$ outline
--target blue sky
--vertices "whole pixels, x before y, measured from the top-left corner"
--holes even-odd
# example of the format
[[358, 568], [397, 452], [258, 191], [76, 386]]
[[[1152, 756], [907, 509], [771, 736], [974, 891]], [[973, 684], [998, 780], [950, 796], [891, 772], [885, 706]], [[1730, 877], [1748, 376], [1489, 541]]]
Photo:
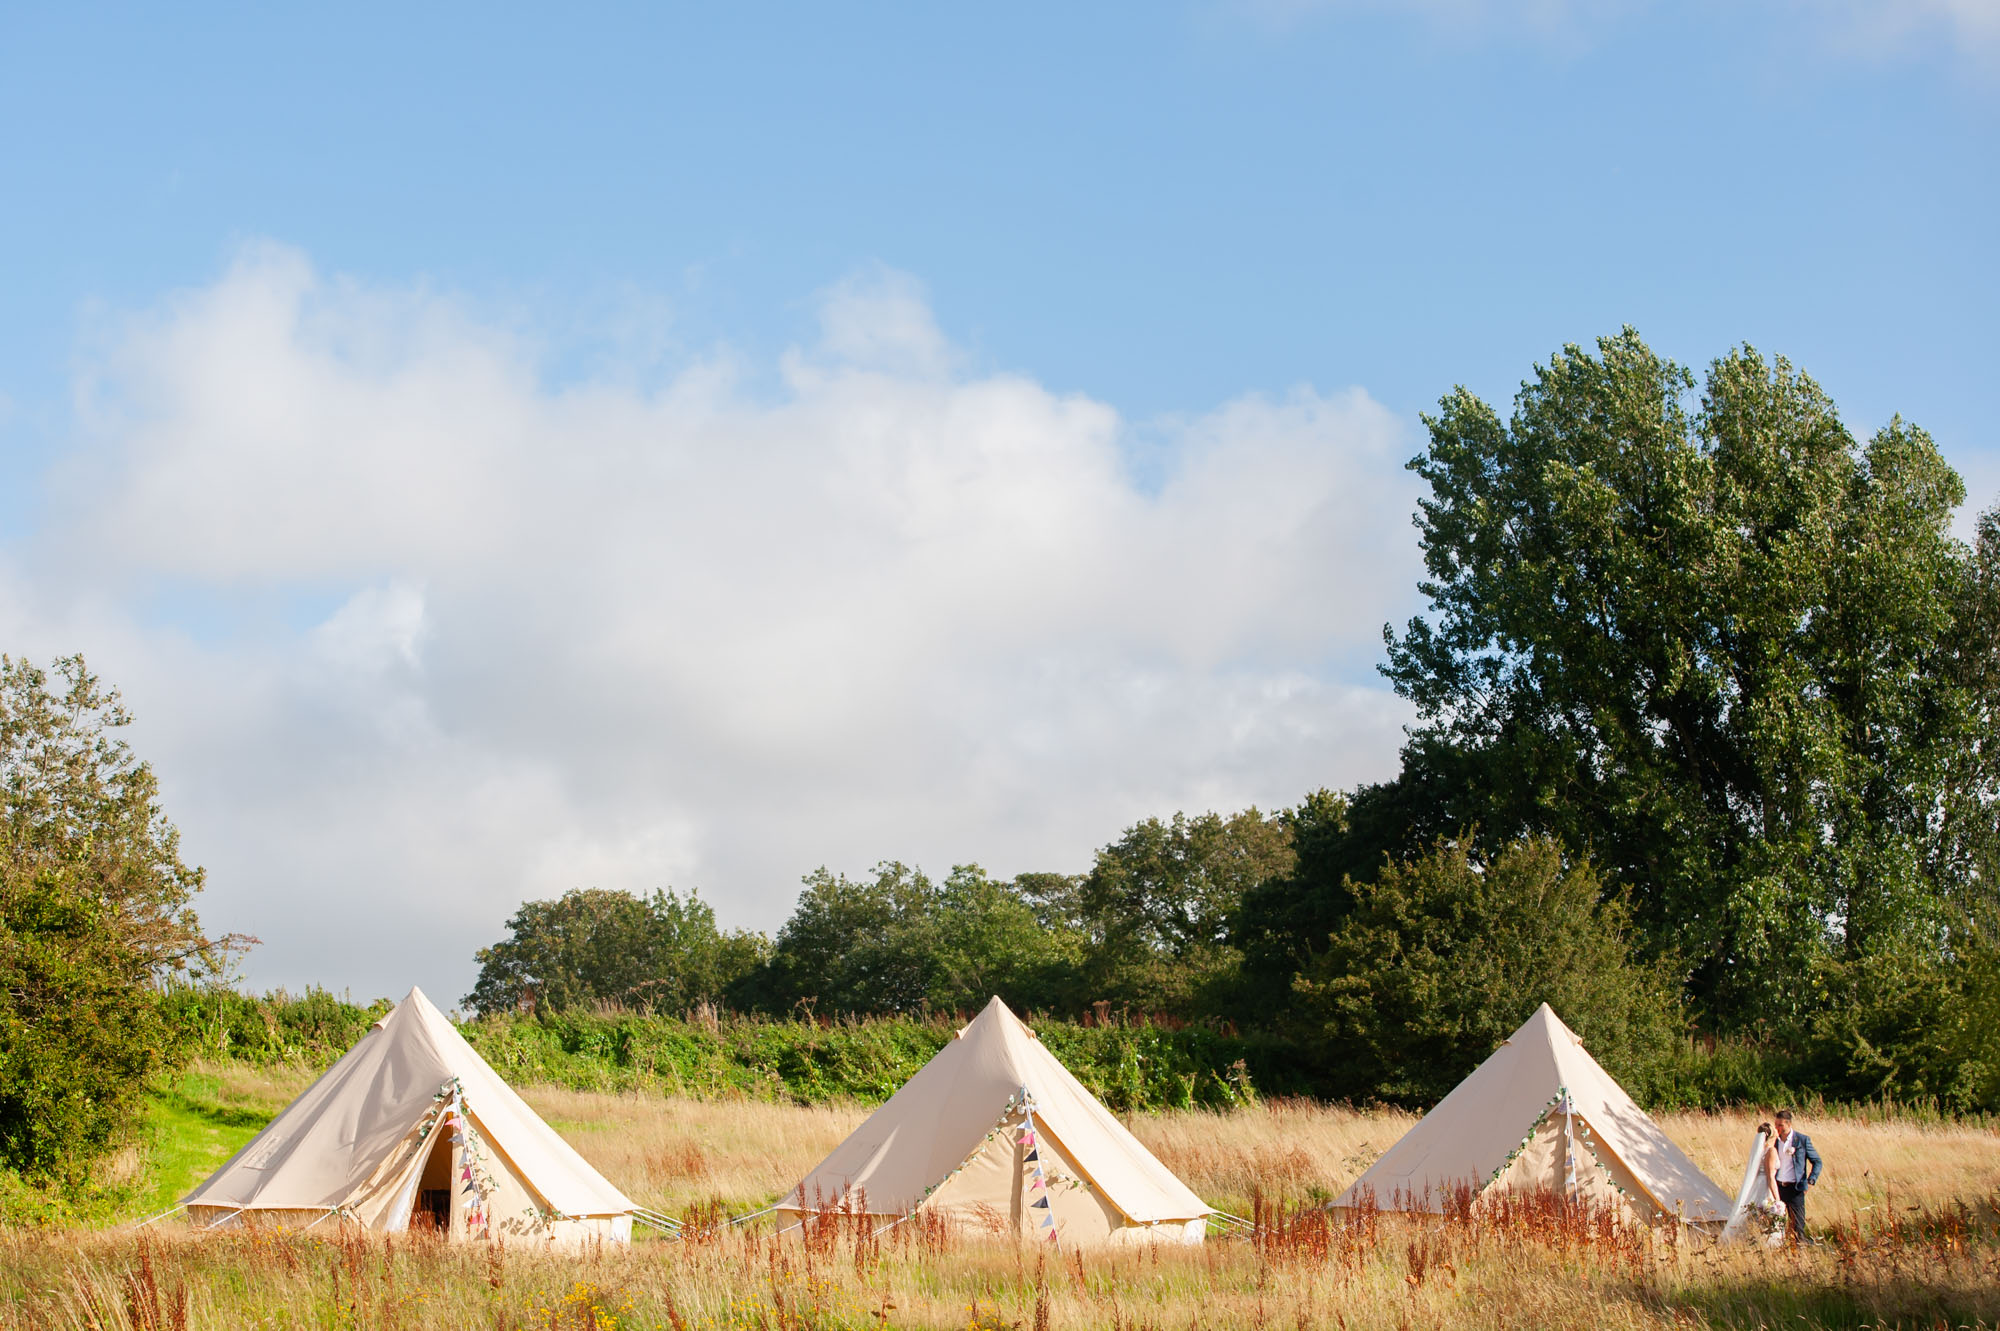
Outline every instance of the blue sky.
[[1502, 395], [1550, 348], [1631, 322], [1675, 353], [1699, 360], [1740, 339], [1791, 354], [1870, 419], [1896, 408], [1978, 448], [1980, 382], [1992, 360], [1999, 69], [1991, 33], [1943, 8], [1897, 35], [1878, 34], [1865, 7], [1778, 3], [1663, 5], [1388, 5], [874, 6], [603, 7], [584, 17], [540, 9], [354, 6], [319, 12], [11, 10], [0, 31], [0, 148], [13, 204], [2, 216], [5, 391], [25, 408], [61, 400], [82, 309], [139, 305], [210, 279], [244, 237], [281, 239], [342, 274], [437, 285], [537, 308], [555, 329], [634, 300], [671, 316], [665, 350], [781, 346], [797, 334], [808, 295], [862, 262], [885, 262], [921, 278], [944, 326], [988, 361], [1108, 399], [1134, 415], [1198, 409], [1245, 388], [1356, 382], [1402, 412], [1420, 408], [1457, 380]]
[[[19, 651], [83, 650], [131, 694], [191, 846], [211, 869], [210, 918], [268, 939], [252, 980], [388, 987], [427, 964], [448, 996], [514, 902], [569, 885], [702, 885], [733, 922], [774, 926], [807, 868], [977, 858], [1000, 870], [1079, 866], [1130, 817], [1184, 805], [1279, 800], [1390, 772], [1401, 713], [1370, 675], [1382, 621], [1411, 610], [1406, 482], [1418, 413], [1456, 382], [1501, 399], [1553, 348], [1632, 324], [1666, 352], [1697, 363], [1746, 340], [1818, 376], [1863, 432], [1898, 411], [1935, 432], [1982, 508], [2000, 498], [2000, 450], [1984, 402], [1997, 358], [2000, 7], [1991, 0], [1432, 3], [512, 9], [8, 9], [0, 26], [0, 557], [0, 622]], [[1098, 599], [1053, 612], [1032, 577], [953, 563], [954, 586], [983, 588], [1007, 634], [940, 628], [925, 510], [1000, 535], [1050, 520], [1052, 569], [1083, 560]], [[314, 898], [407, 892], [440, 878], [454, 961], [323, 969]], [[632, 626], [671, 613], [696, 638], [811, 656], [825, 635], [908, 668], [885, 698], [759, 673], [754, 651], [718, 681]], [[794, 597], [816, 513], [866, 482], [907, 545], [872, 545], [882, 515], [822, 532], [879, 600]], [[629, 489], [662, 504], [627, 514], [634, 551], [698, 578], [592, 599], [619, 578], [583, 554]], [[655, 688], [668, 700], [651, 723], [551, 701]], [[1313, 558], [1314, 613], [1243, 592]], [[1332, 504], [1267, 542], [1258, 503], [1304, 492]], [[795, 480], [798, 521], [754, 547], [729, 545]], [[773, 842], [750, 811], [779, 793], [819, 810]], [[454, 801], [500, 787], [522, 803], [503, 836]], [[698, 548], [686, 484], [738, 516]], [[892, 416], [916, 453], [840, 451]], [[568, 519], [498, 520], [544, 491], [566, 497]], [[503, 593], [546, 581], [545, 620], [516, 618]], [[440, 829], [490, 847], [474, 869], [439, 851]], [[717, 461], [755, 438], [776, 451], [758, 467]], [[1018, 427], [971, 457], [964, 442], [998, 419]], [[507, 670], [563, 637], [592, 647]], [[743, 701], [743, 726], [689, 730]], [[942, 810], [934, 762], [963, 782]], [[648, 491], [652, 450], [681, 451]], [[859, 728], [791, 743], [834, 716]], [[538, 531], [565, 539], [517, 564]], [[1149, 749], [1160, 730], [1209, 739]], [[784, 743], [753, 718], [790, 717]]]

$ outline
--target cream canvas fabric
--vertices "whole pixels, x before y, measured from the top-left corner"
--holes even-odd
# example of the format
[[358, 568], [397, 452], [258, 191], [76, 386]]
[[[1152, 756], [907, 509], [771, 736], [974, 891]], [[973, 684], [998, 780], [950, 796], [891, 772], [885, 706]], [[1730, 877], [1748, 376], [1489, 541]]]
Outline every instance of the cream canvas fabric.
[[476, 1052], [420, 990], [415, 989], [253, 1140], [183, 1200], [197, 1225], [251, 1223], [316, 1224], [337, 1216], [379, 1231], [404, 1231], [423, 1208], [454, 1235], [571, 1244], [593, 1239], [629, 1240], [634, 1205], [537, 1116]]
[[794, 1189], [777, 1208], [792, 1215], [835, 1204], [889, 1219], [926, 1209], [970, 1228], [1079, 1245], [1161, 1238], [1199, 1242], [1211, 1209], [1161, 1163], [1043, 1047], [1035, 1035], [997, 998]]
[[1438, 1211], [1454, 1188], [1548, 1190], [1624, 1204], [1648, 1223], [1673, 1216], [1704, 1226], [1720, 1226], [1731, 1214], [1730, 1200], [1587, 1053], [1581, 1042], [1544, 1003], [1533, 1016], [1332, 1204], [1348, 1209], [1367, 1191], [1382, 1209]]

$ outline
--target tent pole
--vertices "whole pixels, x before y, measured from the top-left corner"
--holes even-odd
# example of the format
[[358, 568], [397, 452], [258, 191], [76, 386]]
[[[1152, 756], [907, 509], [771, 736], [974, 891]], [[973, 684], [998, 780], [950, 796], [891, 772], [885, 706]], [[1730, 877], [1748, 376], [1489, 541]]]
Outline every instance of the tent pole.
[[1573, 1203], [1576, 1199], [1576, 1146], [1574, 1126], [1573, 1100], [1565, 1087], [1563, 1091], [1563, 1105], [1565, 1121], [1565, 1195], [1567, 1200]]

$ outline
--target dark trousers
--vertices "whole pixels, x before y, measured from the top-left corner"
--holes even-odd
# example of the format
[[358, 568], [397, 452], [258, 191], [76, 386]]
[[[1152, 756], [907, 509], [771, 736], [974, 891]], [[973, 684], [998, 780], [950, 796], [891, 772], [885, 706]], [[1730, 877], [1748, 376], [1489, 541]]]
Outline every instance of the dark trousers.
[[1806, 1238], [1805, 1221], [1805, 1201], [1807, 1188], [1805, 1184], [1780, 1182], [1778, 1186], [1779, 1198], [1788, 1213], [1788, 1238], [1795, 1242], [1804, 1242]]

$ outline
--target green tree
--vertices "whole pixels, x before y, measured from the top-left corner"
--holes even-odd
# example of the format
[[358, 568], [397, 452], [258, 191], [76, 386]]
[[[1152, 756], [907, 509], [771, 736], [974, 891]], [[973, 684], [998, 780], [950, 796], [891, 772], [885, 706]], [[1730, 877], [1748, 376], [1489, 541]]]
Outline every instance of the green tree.
[[935, 965], [927, 1003], [933, 1011], [975, 1012], [996, 995], [1020, 1011], [1068, 1008], [1075, 1000], [1075, 970], [1081, 954], [1081, 932], [1046, 918], [1029, 891], [1048, 882], [1054, 875], [1025, 875], [1010, 882], [993, 879], [976, 865], [957, 866], [939, 887], [934, 909]]
[[1302, 1017], [1323, 1045], [1327, 1064], [1341, 1068], [1361, 1092], [1396, 1104], [1429, 1105], [1444, 1095], [1545, 1002], [1586, 1042], [1593, 1056], [1643, 1098], [1653, 1072], [1681, 1035], [1675, 980], [1662, 964], [1635, 961], [1630, 946], [1628, 911], [1622, 897], [1608, 894], [1589, 863], [1567, 865], [1555, 841], [1519, 841], [1489, 861], [1476, 856], [1464, 840], [1442, 843], [1421, 858], [1384, 868], [1373, 882], [1352, 884], [1354, 903], [1340, 927], [1294, 982]]
[[1425, 752], [1414, 748], [1405, 753], [1403, 771], [1391, 781], [1358, 785], [1351, 793], [1317, 790], [1283, 816], [1291, 831], [1295, 863], [1289, 872], [1266, 879], [1247, 890], [1230, 926], [1231, 941], [1243, 954], [1243, 975], [1233, 1003], [1238, 1020], [1265, 1026], [1281, 1016], [1289, 1001], [1293, 976], [1308, 965], [1353, 908], [1355, 883], [1371, 882], [1387, 863], [1417, 855], [1434, 842], [1477, 820], [1476, 811], [1461, 811], [1454, 801], [1456, 786], [1440, 777]]
[[1406, 757], [1444, 775], [1445, 804], [1498, 837], [1543, 831], [1590, 852], [1633, 896], [1653, 948], [1689, 958], [1693, 997], [1721, 1024], [1799, 1015], [1813, 1003], [1808, 979], [1822, 957], [1860, 958], [1876, 943], [1921, 936], [1940, 947], [1952, 897], [1991, 892], [1974, 867], [1993, 823], [1992, 680], [1981, 675], [1966, 618], [1977, 601], [1978, 561], [1949, 531], [1964, 488], [1924, 433], [1899, 419], [1858, 445], [1816, 384], [1786, 363], [1743, 348], [1712, 363], [1702, 386], [1627, 330], [1590, 353], [1569, 346], [1522, 387], [1510, 421], [1461, 388], [1428, 417], [1429, 448], [1411, 464], [1430, 486], [1419, 515], [1432, 613], [1389, 635], [1388, 677], [1421, 711]]
[[475, 954], [482, 970], [466, 1003], [481, 1014], [517, 1010], [554, 1011], [601, 1002], [659, 1011], [681, 1011], [702, 1002], [715, 1002], [764, 958], [766, 946], [760, 934], [719, 931], [712, 908], [694, 893], [656, 892], [649, 899], [607, 889], [572, 890], [557, 900], [525, 902], [508, 922], [509, 937]]
[[872, 878], [851, 879], [822, 867], [807, 875], [794, 911], [777, 935], [771, 957], [764, 970], [747, 985], [758, 1006], [779, 1011], [803, 1003], [821, 1012], [867, 1013], [917, 1011], [925, 1004], [932, 984], [934, 962], [923, 946], [909, 945], [927, 934], [934, 908], [932, 883], [925, 875], [898, 862], [884, 862]]
[[880, 864], [871, 878], [855, 880], [822, 868], [807, 876], [795, 911], [778, 935], [769, 964], [743, 987], [745, 999], [764, 1010], [781, 1011], [803, 1004], [822, 1014], [847, 1014], [975, 1011], [994, 995], [1024, 1010], [1061, 1005], [1073, 990], [1072, 976], [1080, 940], [1076, 932], [1048, 918], [1046, 900], [1030, 894], [1058, 882], [1056, 875], [1030, 875], [1027, 886], [992, 878], [976, 865], [958, 865], [941, 883], [898, 861]]
[[157, 983], [174, 974], [202, 976], [245, 937], [208, 940], [189, 906], [203, 875], [180, 859], [178, 835], [158, 804], [156, 776], [116, 732], [131, 721], [114, 690], [106, 689], [77, 656], [57, 660], [53, 675], [25, 661], [0, 656], [0, 1043], [0, 1163], [26, 1174], [76, 1180], [135, 1116], [149, 1077], [172, 1062], [175, 1048], [155, 1002]]
[[1075, 912], [1087, 933], [1082, 982], [1091, 998], [1186, 1017], [1218, 1004], [1236, 981], [1242, 955], [1231, 939], [1231, 923], [1246, 895], [1262, 884], [1290, 873], [1295, 863], [1291, 822], [1283, 816], [1268, 817], [1253, 808], [1226, 817], [1212, 812], [1191, 818], [1179, 812], [1168, 822], [1152, 817], [1131, 826], [1119, 840], [1103, 848], [1075, 892]]

